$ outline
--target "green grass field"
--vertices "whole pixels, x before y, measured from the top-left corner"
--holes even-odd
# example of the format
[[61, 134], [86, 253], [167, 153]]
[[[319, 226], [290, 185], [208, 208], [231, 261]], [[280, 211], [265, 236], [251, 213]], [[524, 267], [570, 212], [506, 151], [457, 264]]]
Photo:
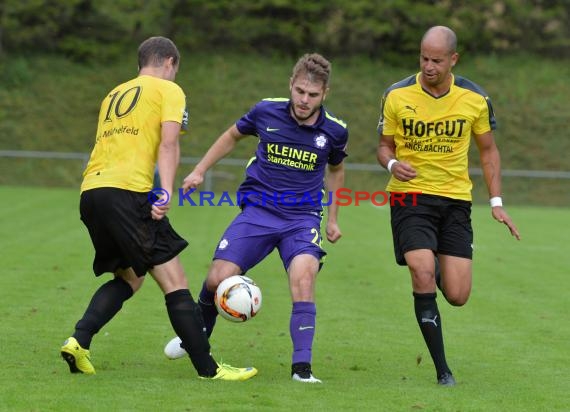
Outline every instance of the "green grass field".
[[[388, 209], [365, 205], [341, 208], [341, 223], [345, 237], [336, 245], [325, 244], [329, 256], [318, 281], [318, 312], [313, 369], [324, 385], [310, 386], [289, 380], [291, 345], [288, 330], [290, 306], [286, 277], [275, 253], [248, 274], [262, 287], [264, 302], [258, 317], [245, 324], [234, 324], [220, 319], [211, 341], [215, 357], [236, 366], [256, 365], [260, 375], [244, 383], [200, 381], [188, 360], [168, 361], [161, 351], [172, 335], [161, 292], [152, 279], [95, 338], [91, 350], [97, 376], [71, 375], [58, 349], [82, 314], [94, 289], [110, 278], [96, 279], [91, 273], [92, 247], [78, 216], [78, 191], [73, 189], [47, 189], [3, 186], [0, 218], [2, 265], [0, 311], [2, 322], [0, 338], [0, 411], [263, 411], [561, 411], [569, 409], [568, 354], [570, 335], [568, 292], [570, 260], [569, 253], [570, 236], [565, 226], [570, 220], [570, 209], [519, 207], [508, 208], [524, 238], [519, 242], [511, 238], [506, 229], [492, 220], [488, 206], [473, 208], [475, 235], [474, 286], [470, 302], [463, 308], [453, 308], [439, 299], [444, 325], [448, 360], [459, 383], [454, 389], [437, 387], [433, 367], [414, 318], [408, 270], [396, 266], [392, 256]], [[174, 207], [170, 215], [174, 226], [191, 244], [182, 256], [193, 293], [197, 292], [220, 234], [237, 210], [229, 207]]]

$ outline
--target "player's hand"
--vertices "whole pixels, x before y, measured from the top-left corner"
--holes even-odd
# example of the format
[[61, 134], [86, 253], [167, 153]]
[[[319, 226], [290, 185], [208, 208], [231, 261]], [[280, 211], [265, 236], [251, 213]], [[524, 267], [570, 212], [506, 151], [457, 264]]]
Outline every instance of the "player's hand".
[[182, 188], [184, 193], [191, 189], [196, 189], [203, 182], [204, 178], [204, 174], [195, 170], [194, 169], [183, 181]]
[[392, 165], [391, 172], [394, 177], [399, 180], [405, 182], [410, 180], [416, 177], [417, 173], [415, 169], [409, 164], [405, 162], [398, 161]]
[[152, 205], [151, 214], [152, 218], [155, 220], [160, 220], [166, 215], [169, 210], [171, 205], [170, 201], [164, 204], [160, 203], [160, 198], [159, 201], [156, 203]]
[[511, 235], [515, 237], [518, 240], [520, 240], [520, 236], [519, 232], [517, 228], [510, 217], [504, 209], [504, 208], [500, 206], [495, 206], [497, 207], [492, 207], [492, 214], [493, 218], [499, 222], [505, 224], [509, 228]]
[[327, 240], [332, 243], [334, 243], [339, 240], [342, 236], [342, 234], [338, 225], [336, 222], [327, 222], [326, 228], [326, 232]]

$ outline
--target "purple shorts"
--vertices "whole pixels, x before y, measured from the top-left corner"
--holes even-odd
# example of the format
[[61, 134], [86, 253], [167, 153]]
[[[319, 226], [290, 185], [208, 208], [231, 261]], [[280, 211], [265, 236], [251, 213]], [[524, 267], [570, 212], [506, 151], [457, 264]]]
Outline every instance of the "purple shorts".
[[286, 271], [293, 258], [301, 254], [309, 254], [316, 257], [322, 265], [326, 253], [321, 247], [321, 233], [320, 229], [321, 217], [312, 214], [298, 215], [291, 215], [291, 218], [284, 218], [265, 208], [252, 206], [246, 206], [238, 216], [234, 219], [220, 239], [214, 254], [214, 259], [221, 259], [233, 262], [241, 268], [244, 274], [277, 248]]

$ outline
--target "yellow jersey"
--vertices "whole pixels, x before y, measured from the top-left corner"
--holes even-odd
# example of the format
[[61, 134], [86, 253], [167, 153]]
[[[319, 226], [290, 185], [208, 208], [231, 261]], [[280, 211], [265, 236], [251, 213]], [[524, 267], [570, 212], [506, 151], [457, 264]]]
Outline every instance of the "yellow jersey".
[[187, 127], [188, 117], [184, 92], [176, 83], [152, 76], [142, 75], [115, 87], [103, 100], [100, 110], [95, 144], [83, 175], [81, 191], [103, 187], [113, 187], [138, 192], [149, 192], [152, 188], [154, 172], [161, 140], [161, 123], [169, 121], [179, 122], [184, 131]]
[[419, 192], [470, 201], [472, 185], [468, 172], [468, 153], [472, 134], [482, 134], [496, 129], [496, 122], [490, 99], [478, 85], [460, 76], [453, 76], [449, 92], [436, 98], [421, 87], [418, 73], [396, 83], [387, 89], [382, 98], [382, 107], [378, 130], [381, 135], [394, 136], [397, 160], [408, 162], [417, 172], [417, 176], [410, 181], [402, 182], [392, 176], [386, 190], [393, 192]]

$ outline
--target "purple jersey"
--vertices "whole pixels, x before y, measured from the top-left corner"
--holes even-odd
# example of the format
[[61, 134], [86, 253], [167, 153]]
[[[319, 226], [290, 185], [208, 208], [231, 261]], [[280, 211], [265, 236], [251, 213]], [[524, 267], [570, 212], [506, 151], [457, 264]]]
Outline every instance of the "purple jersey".
[[246, 178], [239, 188], [240, 204], [261, 206], [269, 208], [282, 215], [310, 213], [317, 214], [321, 213], [324, 191], [324, 178], [327, 164], [338, 165], [347, 156], [346, 149], [348, 134], [347, 124], [336, 118], [321, 107], [319, 116], [314, 125], [299, 125], [290, 113], [290, 99], [265, 99], [257, 104], [237, 122], [236, 126], [240, 133], [260, 137], [255, 156], [249, 163], [246, 170]]

